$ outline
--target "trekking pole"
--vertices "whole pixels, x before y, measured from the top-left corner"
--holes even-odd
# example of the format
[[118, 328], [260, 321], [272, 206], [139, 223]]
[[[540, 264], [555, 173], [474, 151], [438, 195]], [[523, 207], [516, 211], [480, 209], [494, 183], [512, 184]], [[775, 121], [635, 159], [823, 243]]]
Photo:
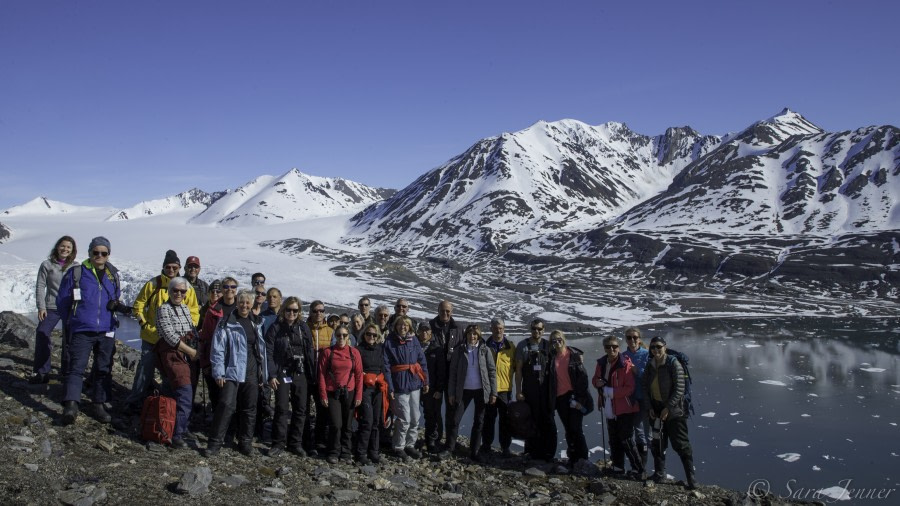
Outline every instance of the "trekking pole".
[[607, 450], [606, 443], [606, 434], [605, 417], [604, 406], [602, 402], [600, 406], [601, 424], [602, 445], [603, 467], [605, 470], [607, 462], [606, 455]]

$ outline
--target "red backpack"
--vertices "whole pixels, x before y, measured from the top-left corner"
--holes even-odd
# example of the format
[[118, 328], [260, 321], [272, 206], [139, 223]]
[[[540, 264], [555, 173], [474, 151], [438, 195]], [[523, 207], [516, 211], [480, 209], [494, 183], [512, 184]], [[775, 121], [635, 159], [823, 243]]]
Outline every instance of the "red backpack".
[[176, 416], [176, 401], [172, 398], [160, 395], [157, 390], [153, 394], [148, 396], [144, 401], [140, 419], [141, 427], [141, 438], [146, 441], [150, 441], [162, 444], [171, 444], [174, 433]]

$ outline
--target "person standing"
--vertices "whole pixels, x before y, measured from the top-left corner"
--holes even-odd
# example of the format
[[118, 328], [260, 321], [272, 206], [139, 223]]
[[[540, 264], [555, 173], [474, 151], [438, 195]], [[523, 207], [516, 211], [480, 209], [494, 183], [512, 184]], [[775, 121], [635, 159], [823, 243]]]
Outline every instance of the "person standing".
[[[314, 357], [313, 362], [316, 366], [313, 376], [317, 384], [319, 376], [318, 371], [319, 357], [323, 350], [331, 346], [333, 335], [333, 329], [327, 325], [325, 305], [321, 300], [314, 300], [310, 305], [310, 311], [307, 321], [311, 334]], [[314, 431], [312, 435], [314, 439], [314, 445], [310, 451], [311, 456], [316, 456], [320, 451], [324, 452], [327, 443], [329, 416], [327, 407], [321, 403], [321, 397], [315, 393], [318, 389], [318, 384], [310, 388], [310, 394], [313, 398], [316, 410]]]
[[386, 420], [390, 407], [390, 401], [388, 395], [388, 387], [384, 372], [384, 365], [383, 342], [377, 325], [373, 323], [364, 324], [363, 330], [360, 336], [361, 340], [357, 348], [361, 358], [363, 373], [363, 388], [362, 401], [357, 411], [359, 424], [357, 435], [356, 454], [358, 462], [362, 465], [366, 465], [370, 461], [376, 464], [381, 463], [380, 450], [380, 431]]
[[361, 404], [363, 391], [363, 373], [362, 360], [357, 349], [349, 345], [351, 331], [345, 326], [339, 326], [335, 331], [336, 343], [322, 351], [319, 360], [319, 372], [318, 385], [321, 402], [328, 411], [330, 423], [326, 461], [330, 464], [335, 464], [340, 460], [352, 462], [351, 436], [353, 415], [356, 408]]
[[[684, 370], [679, 361], [673, 356], [666, 354], [667, 344], [664, 338], [657, 336], [651, 339], [650, 350], [651, 358], [646, 367], [642, 381], [644, 402], [648, 404], [649, 419], [654, 426], [654, 437], [651, 443], [651, 449], [654, 459], [654, 473], [651, 479], [661, 483], [666, 480], [665, 463], [665, 451], [670, 441], [682, 462], [686, 476], [686, 487], [694, 490], [697, 486], [691, 446], [688, 435], [687, 416], [684, 404], [685, 387]], [[657, 437], [655, 428], [659, 423], [660, 429]]]
[[444, 432], [442, 416], [443, 393], [448, 385], [446, 380], [448, 365], [446, 359], [443, 343], [433, 338], [433, 334], [430, 326], [427, 322], [423, 322], [418, 325], [417, 335], [425, 356], [427, 368], [429, 372], [429, 392], [422, 396], [425, 422], [425, 446], [428, 453], [436, 454], [441, 451], [439, 444]]
[[470, 459], [475, 462], [482, 461], [478, 452], [481, 445], [485, 406], [495, 404], [497, 397], [497, 385], [495, 364], [490, 350], [484, 345], [480, 328], [476, 325], [469, 325], [464, 332], [466, 341], [465, 345], [456, 347], [449, 368], [447, 387], [447, 394], [450, 403], [454, 408], [454, 418], [447, 435], [447, 448], [439, 457], [444, 458], [451, 456], [455, 449], [459, 425], [470, 402], [474, 401], [475, 407], [470, 436]]
[[489, 454], [493, 443], [496, 423], [499, 417], [499, 442], [503, 456], [507, 457], [512, 455], [511, 448], [512, 437], [510, 431], [508, 413], [508, 406], [512, 400], [512, 388], [515, 369], [515, 343], [508, 339], [505, 334], [505, 321], [500, 318], [492, 318], [491, 323], [491, 335], [485, 341], [487, 349], [491, 351], [496, 366], [497, 396], [496, 402], [486, 406], [480, 453]]
[[[141, 355], [135, 374], [130, 395], [126, 400], [127, 410], [134, 413], [139, 413], [154, 377], [154, 373], [157, 366], [156, 359], [155, 346], [159, 339], [156, 319], [157, 311], [169, 298], [167, 287], [170, 280], [175, 277], [179, 276], [181, 263], [175, 251], [169, 249], [165, 255], [161, 273], [145, 283], [134, 301], [134, 315], [137, 319], [140, 326], [141, 344]], [[199, 307], [194, 289], [190, 288], [185, 298], [184, 302], [190, 310], [192, 321], [196, 327], [199, 321]]]
[[93, 379], [89, 414], [102, 423], [110, 423], [111, 417], [105, 409], [104, 403], [111, 400], [112, 381], [111, 374], [112, 357], [115, 347], [115, 333], [118, 323], [112, 309], [119, 301], [121, 294], [118, 272], [108, 261], [111, 250], [109, 239], [101, 236], [93, 238], [89, 246], [89, 259], [66, 272], [61, 281], [56, 300], [57, 310], [69, 333], [69, 363], [65, 374], [62, 421], [64, 426], [74, 422], [78, 416], [83, 384], [83, 373], [93, 350], [94, 357]]
[[649, 360], [649, 352], [643, 344], [640, 330], [635, 327], [629, 327], [624, 331], [627, 348], [621, 353], [633, 363], [636, 382], [633, 400], [640, 406], [639, 412], [635, 414], [634, 435], [637, 450], [645, 470], [647, 466], [648, 439], [650, 432], [646, 403], [643, 402], [643, 391], [641, 387], [641, 381], [644, 371]]
[[635, 417], [640, 410], [639, 406], [633, 399], [635, 387], [635, 378], [633, 365], [627, 357], [619, 352], [620, 346], [616, 336], [609, 336], [603, 340], [605, 356], [598, 359], [592, 382], [600, 394], [599, 401], [604, 408], [603, 413], [606, 419], [606, 424], [610, 442], [613, 467], [613, 474], [624, 475], [624, 460], [627, 455], [635, 478], [644, 478], [644, 469], [633, 438]]
[[[430, 321], [430, 325], [434, 339], [444, 346], [445, 359], [448, 369], [454, 351], [458, 345], [465, 345], [464, 337], [462, 334], [462, 330], [452, 316], [453, 312], [453, 304], [447, 300], [443, 300], [438, 304], [437, 311], [437, 316]], [[449, 427], [453, 422], [454, 416], [452, 411], [456, 408], [449, 403], [449, 397], [445, 396], [445, 405], [444, 424], [445, 434], [449, 432]], [[449, 444], [448, 440], [445, 444]]]
[[371, 300], [366, 296], [364, 296], [358, 300], [358, 308], [359, 312], [362, 316], [365, 323], [374, 323], [375, 319], [371, 312]]
[[247, 456], [253, 453], [252, 444], [259, 386], [267, 374], [266, 349], [259, 318], [251, 313], [255, 297], [254, 291], [243, 290], [237, 294], [237, 307], [223, 324], [217, 325], [212, 344], [211, 365], [213, 378], [220, 390], [220, 398], [216, 408], [206, 452], [207, 458], [219, 454], [230, 420], [237, 410], [238, 419], [237, 439], [239, 452]]
[[209, 298], [209, 284], [198, 277], [201, 270], [200, 259], [196, 256], [189, 256], [186, 261], [185, 268], [185, 277], [189, 282], [193, 288], [196, 295], [197, 301], [200, 307], [207, 305]]
[[541, 337], [545, 329], [545, 322], [541, 319], [534, 319], [530, 325], [531, 337], [522, 341], [516, 346], [516, 399], [527, 403], [536, 426], [538, 435], [525, 441], [525, 453], [534, 459], [539, 459], [551, 462], [555, 457], [557, 442], [557, 430], [554, 418], [555, 403], [548, 376], [548, 370], [552, 365], [550, 357], [551, 350], [548, 341]]
[[394, 455], [400, 460], [419, 459], [422, 454], [415, 448], [420, 412], [420, 395], [429, 391], [427, 365], [423, 351], [412, 329], [412, 321], [406, 316], [395, 319], [394, 331], [384, 343], [384, 367], [395, 417], [392, 443]]
[[277, 320], [269, 328], [265, 338], [267, 352], [269, 384], [275, 394], [275, 407], [272, 431], [272, 442], [269, 452], [269, 457], [276, 457], [282, 453], [287, 442], [287, 450], [300, 456], [307, 456], [302, 446], [308, 408], [309, 388], [314, 382], [311, 377], [315, 370], [313, 362], [312, 340], [308, 327], [302, 320], [302, 302], [296, 297], [288, 297], [281, 306]]
[[193, 404], [193, 390], [191, 380], [191, 366], [198, 358], [195, 326], [188, 308], [183, 302], [191, 284], [185, 277], [175, 277], [168, 282], [169, 300], [157, 309], [156, 323], [160, 338], [156, 346], [157, 361], [163, 374], [168, 380], [173, 389], [176, 402], [176, 422], [171, 442], [172, 448], [186, 448], [187, 444], [188, 425]]
[[[42, 384], [48, 382], [51, 368], [52, 344], [51, 333], [60, 321], [60, 316], [57, 310], [56, 301], [60, 284], [65, 273], [74, 266], [77, 255], [76, 241], [70, 236], [63, 236], [57, 240], [47, 259], [42, 262], [37, 273], [35, 298], [38, 312], [39, 323], [36, 332], [33, 373], [29, 380], [29, 384]], [[67, 355], [66, 342], [66, 329], [64, 324], [63, 331], [61, 360], [59, 372], [62, 377], [66, 374]]]
[[198, 365], [204, 378], [209, 394], [210, 405], [214, 413], [218, 404], [219, 398], [219, 386], [212, 376], [211, 357], [212, 345], [216, 328], [221, 321], [227, 321], [237, 305], [238, 281], [232, 277], [225, 277], [221, 282], [222, 296], [212, 305], [206, 311], [200, 333], [200, 354]]
[[583, 417], [593, 410], [593, 403], [589, 389], [589, 383], [583, 360], [583, 352], [576, 348], [568, 346], [564, 333], [555, 329], [550, 336], [551, 349], [550, 380], [550, 391], [554, 397], [555, 409], [564, 427], [567, 446], [568, 463], [573, 466], [580, 460], [588, 460], [588, 450], [583, 428]]

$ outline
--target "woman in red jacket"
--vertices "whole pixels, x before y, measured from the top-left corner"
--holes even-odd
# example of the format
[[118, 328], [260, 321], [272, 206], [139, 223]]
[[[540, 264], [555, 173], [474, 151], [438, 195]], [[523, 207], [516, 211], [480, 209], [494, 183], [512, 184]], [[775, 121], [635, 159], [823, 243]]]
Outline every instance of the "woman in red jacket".
[[358, 350], [350, 346], [350, 329], [345, 326], [340, 326], [334, 332], [335, 344], [323, 350], [319, 355], [318, 374], [319, 397], [323, 406], [327, 408], [330, 420], [326, 461], [331, 464], [336, 464], [339, 459], [352, 463], [351, 435], [353, 411], [361, 404], [363, 389], [363, 375], [362, 360]]
[[627, 455], [635, 479], [644, 479], [644, 468], [636, 447], [634, 436], [636, 416], [641, 407], [632, 399], [635, 389], [635, 376], [632, 362], [624, 355], [619, 353], [619, 341], [615, 336], [608, 336], [603, 342], [606, 355], [598, 359], [592, 383], [600, 394], [598, 401], [602, 414], [606, 419], [607, 428], [610, 441], [613, 473], [620, 475], [624, 474], [624, 459]]

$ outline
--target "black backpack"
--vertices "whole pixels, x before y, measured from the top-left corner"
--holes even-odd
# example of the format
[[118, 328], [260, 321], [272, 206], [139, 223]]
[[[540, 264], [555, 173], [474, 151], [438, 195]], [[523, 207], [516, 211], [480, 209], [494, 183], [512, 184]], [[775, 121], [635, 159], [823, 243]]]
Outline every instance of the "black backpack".
[[666, 354], [674, 357], [681, 365], [683, 370], [684, 376], [685, 391], [684, 396], [683, 405], [685, 416], [690, 417], [690, 415], [694, 413], [694, 409], [692, 399], [692, 378], [688, 367], [689, 361], [689, 357], [684, 353], [668, 348], [667, 347]]

